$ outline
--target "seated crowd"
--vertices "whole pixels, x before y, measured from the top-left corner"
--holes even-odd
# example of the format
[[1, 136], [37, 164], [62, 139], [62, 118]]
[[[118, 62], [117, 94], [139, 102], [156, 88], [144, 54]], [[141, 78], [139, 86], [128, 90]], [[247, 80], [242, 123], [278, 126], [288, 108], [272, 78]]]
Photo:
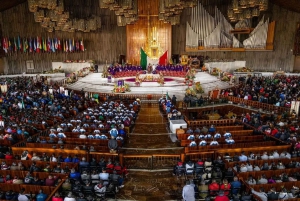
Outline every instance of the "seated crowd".
[[293, 100], [298, 100], [299, 96], [299, 82], [300, 76], [292, 76], [278, 75], [276, 76], [264, 77], [248, 76], [245, 78], [241, 78], [239, 87], [233, 88], [235, 89], [222, 90], [221, 95], [228, 96], [233, 96], [242, 98], [246, 100], [252, 100], [284, 107], [290, 107]]

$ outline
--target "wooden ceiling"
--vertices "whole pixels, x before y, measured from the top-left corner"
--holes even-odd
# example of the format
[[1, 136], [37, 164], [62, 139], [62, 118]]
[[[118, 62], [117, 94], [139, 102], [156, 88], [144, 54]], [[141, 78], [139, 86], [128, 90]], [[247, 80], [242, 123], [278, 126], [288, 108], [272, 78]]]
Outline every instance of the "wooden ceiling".
[[[300, 13], [300, 0], [270, 0], [270, 2], [271, 2], [289, 10]], [[19, 4], [26, 2], [26, 0], [0, 0], [0, 12], [1, 12], [8, 9], [13, 7]], [[209, 0], [209, 1], [205, 0], [200, 0], [205, 6], [206, 2], [207, 1], [207, 4], [211, 4], [210, 5], [214, 3], [220, 4], [221, 1], [223, 5], [224, 4], [231, 2], [231, 0]], [[148, 0], [150, 1], [152, 0]]]

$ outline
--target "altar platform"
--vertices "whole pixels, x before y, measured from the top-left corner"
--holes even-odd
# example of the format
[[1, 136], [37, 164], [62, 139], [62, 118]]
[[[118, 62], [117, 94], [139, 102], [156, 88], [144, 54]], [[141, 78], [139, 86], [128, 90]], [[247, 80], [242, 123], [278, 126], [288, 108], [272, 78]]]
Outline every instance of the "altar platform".
[[[68, 86], [69, 89], [81, 91], [83, 89], [88, 92], [105, 93], [112, 93], [114, 86], [118, 81], [119, 79], [123, 79], [125, 83], [129, 85], [131, 91], [125, 93], [132, 94], [165, 94], [168, 92], [169, 96], [176, 95], [179, 101], [184, 97], [185, 91], [187, 87], [184, 83], [184, 78], [176, 77], [165, 76], [165, 83], [162, 87], [161, 85], [155, 81], [146, 81], [141, 83], [140, 86], [136, 86], [135, 81], [135, 77], [112, 78], [111, 83], [108, 83], [108, 78], [102, 78], [102, 73], [90, 73], [90, 74], [82, 78], [75, 83]], [[200, 81], [202, 87], [204, 91], [204, 95], [213, 89], [217, 87], [220, 89], [229, 88], [229, 83], [221, 81], [215, 76], [213, 76], [205, 72], [197, 72], [196, 75], [195, 82]], [[153, 75], [154, 78], [157, 75]]]

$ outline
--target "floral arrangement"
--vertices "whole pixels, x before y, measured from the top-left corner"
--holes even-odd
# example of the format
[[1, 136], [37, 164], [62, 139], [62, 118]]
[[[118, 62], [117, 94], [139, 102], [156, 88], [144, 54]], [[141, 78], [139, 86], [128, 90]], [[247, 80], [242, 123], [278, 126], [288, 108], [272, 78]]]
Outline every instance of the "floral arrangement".
[[59, 68], [48, 71], [44, 72], [46, 74], [61, 73], [64, 73], [64, 71], [65, 70], [61, 69], [61, 65]]
[[114, 93], [121, 93], [130, 92], [130, 86], [127, 84], [122, 85], [124, 86], [119, 86], [116, 84], [115, 83], [114, 88], [112, 91]]
[[189, 96], [191, 95], [192, 96], [196, 96], [196, 94], [197, 94], [195, 89], [190, 87], [189, 86], [186, 90], [185, 94]]
[[83, 60], [65, 60], [64, 63], [84, 63], [87, 61]]
[[243, 68], [239, 68], [234, 71], [236, 72], [253, 72], [253, 70], [247, 67], [241, 67]]
[[196, 93], [204, 93], [204, 91], [200, 83], [201, 82], [196, 82], [195, 85], [195, 89]]
[[222, 70], [218, 68], [213, 68], [211, 72], [211, 75], [218, 76], [220, 72], [221, 74], [222, 72]]
[[185, 82], [184, 80], [185, 85], [192, 86], [194, 83], [195, 76], [196, 74], [196, 70], [193, 68], [191, 69], [186, 73], [185, 78]]

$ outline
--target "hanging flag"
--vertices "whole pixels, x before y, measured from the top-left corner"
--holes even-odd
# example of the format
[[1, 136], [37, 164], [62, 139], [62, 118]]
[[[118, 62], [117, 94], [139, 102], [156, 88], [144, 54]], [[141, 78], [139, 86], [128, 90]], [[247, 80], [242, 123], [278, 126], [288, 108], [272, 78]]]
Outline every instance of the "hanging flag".
[[55, 52], [55, 39], [52, 39], [51, 44], [52, 52]]
[[79, 42], [77, 39], [76, 44], [76, 51], [79, 51], [80, 49], [79, 45], [80, 47]]
[[76, 49], [74, 39], [73, 37], [72, 46], [72, 50], [74, 53]]
[[40, 37], [37, 37], [36, 42], [36, 52], [39, 53], [40, 53], [40, 52], [41, 46], [40, 48], [41, 44], [40, 41]]
[[72, 41], [73, 40], [69, 39], [69, 52], [72, 52], [73, 48], [72, 45]]
[[149, 58], [142, 48], [140, 50], [140, 64], [143, 70], [146, 70]]
[[12, 49], [12, 44], [11, 40], [13, 40], [8, 38], [8, 51], [11, 52], [12, 52], [13, 47]]
[[61, 42], [59, 38], [58, 39], [58, 50], [61, 50]]
[[18, 48], [16, 49], [21, 50], [22, 46], [21, 44], [21, 40], [19, 36], [18, 37], [18, 41], [17, 45], [19, 46], [17, 46]]
[[45, 43], [43, 42], [45, 42], [43, 37], [41, 40], [41, 51], [44, 51], [45, 47]]
[[36, 38], [33, 38], [33, 51], [36, 52], [37, 48], [37, 43]]
[[17, 50], [17, 42], [15, 36], [14, 39], [14, 48], [13, 46], [15, 53]]
[[54, 40], [54, 49], [57, 50], [58, 50], [58, 39], [56, 37]]
[[159, 59], [159, 65], [166, 65], [167, 64], [168, 52], [167, 50]]
[[63, 39], [63, 52], [67, 51], [66, 50], [65, 45], [65, 41]]
[[24, 38], [23, 41], [23, 52], [26, 53], [28, 48], [28, 43], [27, 38]]
[[68, 43], [68, 39], [66, 39], [66, 46], [65, 49], [67, 53], [69, 50]]
[[29, 45], [29, 51], [31, 54], [33, 50], [32, 43], [32, 38], [30, 36]]
[[84, 51], [84, 46], [83, 37], [82, 40], [80, 42], [80, 50], [83, 51]]
[[8, 50], [7, 47], [6, 42], [7, 44], [5, 37], [3, 37], [2, 40], [2, 45], [3, 49], [5, 52], [6, 54]]
[[51, 50], [51, 41], [49, 37], [48, 36], [47, 45], [47, 52], [50, 52]]
[[45, 38], [43, 38], [43, 46], [44, 52], [47, 52], [47, 39]]

